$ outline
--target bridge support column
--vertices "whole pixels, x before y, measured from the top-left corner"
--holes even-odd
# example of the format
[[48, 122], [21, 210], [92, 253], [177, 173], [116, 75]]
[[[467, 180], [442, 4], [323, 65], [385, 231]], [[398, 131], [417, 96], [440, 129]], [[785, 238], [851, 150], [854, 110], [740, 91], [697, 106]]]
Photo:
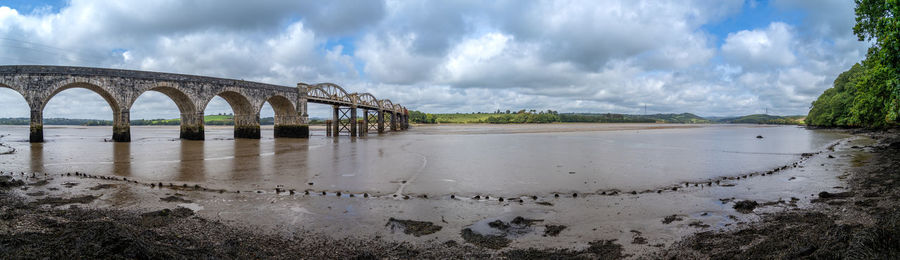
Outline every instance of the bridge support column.
[[332, 136], [336, 137], [339, 136], [340, 127], [341, 123], [340, 118], [340, 107], [334, 104], [333, 109], [333, 124], [331, 129], [330, 129], [332, 132]]
[[35, 108], [33, 104], [30, 113], [30, 132], [29, 141], [32, 143], [38, 143], [43, 142], [43, 134], [42, 113], [42, 109], [39, 105]]
[[397, 131], [398, 129], [398, 114], [393, 112], [391, 112], [390, 130], [393, 131]]
[[407, 114], [403, 114], [403, 119], [401, 123], [402, 129], [404, 130], [408, 130], [409, 126], [409, 116]]
[[356, 106], [351, 106], [350, 109], [350, 119], [349, 117], [350, 130], [349, 128], [351, 138], [352, 137], [356, 137], [358, 133], [357, 114], [357, 110]]
[[274, 138], [308, 138], [309, 134], [309, 130], [308, 125], [301, 124], [300, 121], [301, 120], [299, 116], [295, 115], [280, 116], [276, 115], [274, 125]]
[[332, 120], [325, 120], [326, 130], [326, 136], [332, 136]]
[[378, 110], [377, 121], [378, 119], [377, 128], [379, 134], [384, 133], [385, 129], [384, 118], [385, 114], [383, 110]]
[[113, 140], [116, 142], [130, 142], [130, 111], [127, 109], [120, 109], [120, 111], [114, 113], [113, 127]]
[[368, 109], [363, 109], [363, 118], [361, 123], [363, 127], [362, 128], [361, 136], [365, 136], [368, 134], [369, 128], [369, 123], [370, 125], [369, 118], [369, 114], [370, 114]]
[[[282, 130], [282, 137], [299, 138], [309, 138], [309, 124], [307, 108], [308, 101], [307, 97], [308, 93], [308, 86], [304, 84], [298, 84], [299, 98], [297, 104], [296, 110], [298, 113], [295, 125], [284, 125], [288, 128]], [[276, 137], [279, 137], [279, 131], [276, 125]]]
[[275, 125], [275, 138], [309, 138], [309, 125], [303, 125], [297, 124], [295, 125]]
[[259, 114], [252, 114], [237, 115], [237, 113], [234, 117], [234, 138], [253, 139], [260, 139], [260, 133]]
[[189, 113], [181, 114], [181, 123], [180, 138], [188, 140], [205, 140], [204, 123], [204, 119], [203, 112], [198, 113]]

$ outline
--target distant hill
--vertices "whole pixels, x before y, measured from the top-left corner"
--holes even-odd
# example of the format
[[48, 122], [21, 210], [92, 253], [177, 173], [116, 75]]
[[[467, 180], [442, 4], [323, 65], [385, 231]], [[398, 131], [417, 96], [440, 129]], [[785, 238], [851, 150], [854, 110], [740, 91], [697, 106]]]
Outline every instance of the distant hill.
[[795, 125], [801, 125], [805, 124], [805, 120], [806, 116], [801, 115], [793, 116], [780, 116], [760, 114], [754, 114], [738, 117], [733, 117], [717, 118], [712, 120], [713, 122], [720, 123], [745, 124], [772, 124]]
[[631, 115], [627, 114], [619, 114], [605, 113], [601, 114], [595, 113], [559, 113], [560, 122], [586, 122], [609, 123], [684, 123], [688, 124], [693, 123], [710, 123], [711, 121], [690, 113], [672, 114]]
[[560, 113], [550, 110], [545, 111], [527, 110], [524, 109], [516, 112], [510, 111], [503, 112], [483, 113], [482, 112], [470, 113], [433, 114], [416, 111], [410, 111], [410, 120], [415, 123], [433, 124], [438, 123], [442, 124], [447, 123], [456, 124], [479, 123], [504, 124], [513, 123], [544, 123], [567, 122], [608, 123], [710, 123], [711, 121], [690, 113], [670, 114], [634, 115], [606, 113]]

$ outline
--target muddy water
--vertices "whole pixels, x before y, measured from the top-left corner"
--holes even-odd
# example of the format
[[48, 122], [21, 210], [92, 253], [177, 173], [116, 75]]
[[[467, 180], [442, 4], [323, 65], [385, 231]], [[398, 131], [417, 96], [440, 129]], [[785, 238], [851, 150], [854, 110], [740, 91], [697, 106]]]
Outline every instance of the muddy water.
[[[486, 125], [420, 126], [405, 132], [358, 138], [326, 138], [319, 128], [310, 139], [272, 139], [272, 128], [264, 128], [262, 140], [232, 140], [230, 127], [207, 127], [206, 141], [179, 141], [177, 127], [132, 127], [132, 143], [105, 143], [112, 129], [103, 127], [45, 127], [46, 144], [27, 144], [28, 127], [0, 126], [0, 141], [16, 152], [0, 156], [0, 171], [48, 173], [52, 176], [72, 171], [129, 178], [142, 184], [123, 184], [120, 180], [112, 191], [87, 189], [107, 181], [65, 176], [56, 177], [46, 188], [47, 196], [69, 196], [88, 193], [102, 196], [92, 206], [145, 209], [173, 206], [158, 199], [178, 192], [193, 202], [177, 204], [199, 210], [200, 214], [214, 219], [261, 226], [288, 233], [306, 229], [338, 236], [377, 236], [398, 240], [423, 241], [385, 228], [388, 217], [435, 222], [445, 228], [425, 239], [461, 241], [460, 230], [467, 227], [485, 235], [494, 232], [485, 223], [499, 219], [508, 221], [517, 216], [543, 220], [529, 232], [512, 236], [512, 247], [580, 247], [596, 239], [616, 239], [630, 251], [637, 252], [668, 244], [686, 233], [729, 226], [737, 222], [754, 220], [756, 215], [736, 213], [731, 207], [734, 200], [749, 199], [768, 203], [797, 197], [796, 203], [779, 203], [756, 211], [807, 205], [812, 195], [822, 191], [839, 191], [847, 171], [864, 155], [850, 149], [854, 142], [864, 142], [834, 131], [814, 131], [792, 126], [588, 124], [490, 126]], [[159, 182], [226, 190], [225, 193], [153, 188], [147, 184]], [[739, 179], [729, 178], [795, 164], [799, 165], [772, 175]], [[558, 237], [542, 237], [543, 225], [567, 225]], [[660, 220], [672, 214], [683, 220], [665, 224]], [[720, 184], [696, 186], [684, 183], [716, 181]], [[295, 189], [296, 194], [274, 192], [274, 188]], [[83, 183], [72, 189], [60, 185], [65, 182]], [[636, 237], [647, 239], [648, 243], [632, 243]], [[823, 152], [808, 158], [801, 153]]]
[[133, 143], [103, 142], [112, 131], [104, 127], [49, 127], [45, 130], [47, 143], [32, 145], [24, 142], [27, 138], [27, 128], [2, 126], [0, 132], [12, 134], [2, 139], [18, 151], [4, 158], [1, 167], [16, 171], [57, 172], [88, 172], [128, 177], [150, 182], [181, 182], [231, 190], [269, 189], [278, 185], [298, 189], [308, 188], [379, 194], [406, 193], [434, 195], [452, 194], [510, 196], [564, 192], [594, 192], [616, 189], [625, 191], [654, 189], [689, 181], [704, 181], [714, 178], [770, 169], [796, 160], [801, 153], [816, 150], [842, 136], [829, 132], [817, 132], [794, 127], [704, 126], [700, 127], [645, 125], [572, 125], [479, 126], [451, 126], [417, 127], [408, 132], [356, 139], [345, 137], [335, 139], [317, 135], [310, 139], [273, 139], [271, 129], [264, 129], [263, 140], [233, 140], [228, 127], [207, 127], [207, 141], [184, 141], [177, 139], [178, 127], [133, 127]]

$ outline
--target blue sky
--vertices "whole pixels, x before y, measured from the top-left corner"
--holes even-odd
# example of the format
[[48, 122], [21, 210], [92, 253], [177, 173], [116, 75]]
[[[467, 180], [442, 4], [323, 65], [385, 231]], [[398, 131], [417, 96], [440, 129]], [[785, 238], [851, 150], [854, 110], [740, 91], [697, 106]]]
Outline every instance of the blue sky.
[[[773, 114], [806, 114], [811, 100], [830, 86], [836, 75], [863, 59], [868, 43], [857, 41], [851, 30], [854, 22], [852, 1], [813, 1], [791, 0], [755, 1], [641, 1], [619, 0], [589, 1], [348, 1], [313, 2], [264, 0], [256, 1], [97, 1], [93, 0], [49, 1], [0, 0], [0, 64], [45, 64], [119, 68], [171, 72], [241, 79], [293, 86], [298, 82], [334, 82], [353, 92], [368, 92], [425, 112], [464, 112], [529, 109], [581, 112], [642, 113], [645, 105], [650, 113], [694, 113], [708, 117], [762, 113], [767, 107]], [[74, 88], [60, 93], [45, 107], [45, 117], [112, 118], [108, 106], [96, 93]], [[176, 105], [160, 93], [146, 93], [132, 106], [132, 118], [173, 118], [179, 115]], [[0, 101], [10, 107], [0, 111], [0, 117], [28, 117], [23, 99], [10, 89], [0, 88]], [[231, 112], [224, 100], [214, 100], [206, 110], [208, 114]], [[327, 107], [310, 106], [312, 116], [327, 116]], [[264, 107], [261, 116], [271, 115], [271, 109]]]

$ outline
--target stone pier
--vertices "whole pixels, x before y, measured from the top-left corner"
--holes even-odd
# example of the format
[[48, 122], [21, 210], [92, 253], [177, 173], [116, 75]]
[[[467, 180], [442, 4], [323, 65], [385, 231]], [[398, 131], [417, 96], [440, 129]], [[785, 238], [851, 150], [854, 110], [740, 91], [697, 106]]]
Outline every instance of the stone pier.
[[116, 142], [131, 142], [130, 133], [130, 113], [128, 109], [122, 109], [114, 113], [113, 126], [113, 140]]
[[204, 125], [204, 118], [202, 113], [181, 113], [181, 121], [180, 138], [188, 140], [205, 140]]

